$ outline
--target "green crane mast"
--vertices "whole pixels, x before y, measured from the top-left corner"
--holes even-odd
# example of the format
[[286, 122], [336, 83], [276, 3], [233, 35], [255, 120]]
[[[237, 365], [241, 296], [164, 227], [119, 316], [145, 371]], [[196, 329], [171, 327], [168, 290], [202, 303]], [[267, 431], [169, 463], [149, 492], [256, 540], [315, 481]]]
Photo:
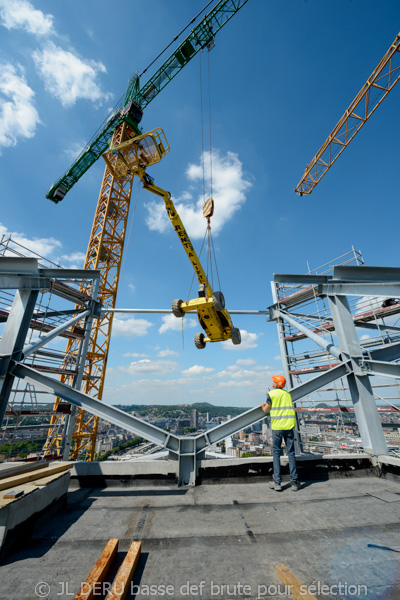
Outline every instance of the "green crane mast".
[[148, 81], [140, 87], [140, 76], [136, 75], [132, 77], [122, 100], [112, 112], [99, 132], [92, 138], [73, 164], [51, 187], [45, 196], [56, 203], [62, 200], [66, 194], [82, 176], [98, 159], [107, 149], [115, 131], [122, 122], [126, 122], [128, 126], [132, 128], [136, 134], [140, 134], [139, 123], [141, 119], [143, 110], [189, 62], [201, 49], [212, 47], [216, 33], [230, 20], [248, 0], [220, 0], [210, 12], [202, 18], [199, 24], [194, 27], [186, 38]]

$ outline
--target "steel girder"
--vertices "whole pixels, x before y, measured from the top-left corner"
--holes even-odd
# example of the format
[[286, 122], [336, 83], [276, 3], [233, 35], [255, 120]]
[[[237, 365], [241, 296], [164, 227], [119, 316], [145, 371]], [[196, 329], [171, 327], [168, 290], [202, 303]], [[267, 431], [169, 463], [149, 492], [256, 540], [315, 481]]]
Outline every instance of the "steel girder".
[[365, 296], [400, 296], [400, 269], [388, 267], [335, 266], [332, 276], [279, 274], [274, 277], [275, 283], [280, 283], [313, 286], [320, 296], [327, 297], [331, 310], [332, 318], [328, 321], [333, 325], [327, 332], [334, 329], [339, 342], [339, 349], [295, 319], [308, 319], [307, 315], [290, 313], [290, 317], [277, 303], [270, 308], [270, 320], [284, 319], [304, 335], [316, 343], [328, 353], [332, 354], [343, 363], [323, 374], [328, 375], [333, 371], [342, 372], [347, 378], [365, 450], [375, 455], [386, 454], [388, 450], [379, 418], [369, 376], [378, 375], [400, 379], [400, 366], [391, 363], [400, 359], [400, 343], [391, 344], [383, 348], [369, 352], [362, 348], [355, 327], [392, 330], [396, 332], [399, 328], [390, 325], [367, 324], [357, 321], [352, 314], [346, 295]]

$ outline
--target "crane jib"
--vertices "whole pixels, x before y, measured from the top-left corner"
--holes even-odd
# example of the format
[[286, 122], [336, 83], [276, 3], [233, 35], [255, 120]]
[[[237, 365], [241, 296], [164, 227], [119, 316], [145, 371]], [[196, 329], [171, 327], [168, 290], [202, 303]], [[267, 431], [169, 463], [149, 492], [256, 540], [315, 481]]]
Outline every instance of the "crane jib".
[[[56, 203], [62, 200], [66, 194], [109, 147], [113, 134], [118, 126], [129, 118], [122, 114], [129, 102], [133, 100], [140, 109], [144, 109], [186, 65], [200, 50], [208, 46], [213, 40], [216, 34], [238, 11], [249, 0], [220, 0], [212, 10], [193, 28], [188, 36], [150, 79], [139, 89], [139, 82], [137, 77], [133, 78], [129, 84], [122, 104], [118, 106], [99, 133], [87, 146], [67, 172], [54, 183], [45, 196]], [[137, 123], [129, 122], [130, 126], [134, 126], [136, 133], [140, 133]]]

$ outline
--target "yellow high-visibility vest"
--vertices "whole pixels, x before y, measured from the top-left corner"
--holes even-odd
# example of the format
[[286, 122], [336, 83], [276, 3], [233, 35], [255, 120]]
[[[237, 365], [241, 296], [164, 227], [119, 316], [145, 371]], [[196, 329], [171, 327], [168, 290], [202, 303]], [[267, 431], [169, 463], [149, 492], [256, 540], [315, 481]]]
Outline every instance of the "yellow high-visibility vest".
[[291, 396], [291, 394], [283, 389], [277, 388], [268, 392], [267, 394], [270, 398], [272, 402], [270, 410], [271, 424], [272, 430], [288, 430], [293, 429], [296, 425], [296, 419], [295, 412]]

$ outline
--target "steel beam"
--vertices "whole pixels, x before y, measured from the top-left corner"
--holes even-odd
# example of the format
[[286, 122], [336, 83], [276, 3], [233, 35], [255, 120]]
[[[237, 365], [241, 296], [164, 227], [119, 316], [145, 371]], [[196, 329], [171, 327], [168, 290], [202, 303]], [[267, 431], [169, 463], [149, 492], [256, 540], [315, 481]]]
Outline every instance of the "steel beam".
[[280, 317], [286, 321], [306, 336], [313, 341], [327, 352], [332, 355], [336, 358], [342, 361], [342, 356], [340, 350], [333, 344], [295, 320], [284, 311], [277, 309], [273, 309], [274, 319]]
[[387, 282], [400, 282], [400, 268], [392, 267], [357, 266], [347, 265], [339, 265], [334, 267], [333, 274], [333, 279], [338, 280], [344, 280], [349, 281], [353, 280], [360, 281], [370, 281], [374, 282], [378, 281]]
[[82, 312], [73, 318], [56, 328], [46, 335], [40, 337], [37, 341], [27, 345], [23, 349], [22, 358], [24, 358], [35, 352], [43, 346], [47, 344], [61, 333], [73, 325], [77, 322], [83, 319], [90, 314], [91, 314], [91, 310], [87, 310]]
[[[342, 355], [349, 358], [353, 373], [346, 375], [356, 415], [360, 433], [365, 451], [376, 456], [380, 454], [387, 454], [388, 450], [369, 377], [361, 368], [363, 361], [363, 353], [358, 338], [353, 318], [347, 298], [343, 296], [328, 296], [329, 303]], [[361, 266], [360, 270], [365, 269]]]
[[15, 362], [12, 371], [14, 376], [31, 382], [36, 386], [43, 390], [48, 391], [66, 401], [122, 428], [132, 432], [174, 452], [178, 452], [179, 448], [178, 439], [171, 434], [155, 426], [116, 408], [108, 405], [78, 390], [74, 389], [23, 364]]
[[373, 375], [378, 375], [391, 378], [400, 379], [400, 365], [386, 362], [383, 361], [365, 360], [363, 364], [363, 368], [365, 368], [367, 373]]
[[0, 273], [0, 289], [38, 290], [43, 289], [49, 289], [51, 285], [51, 280], [37, 276], [36, 277], [28, 275], [12, 275], [8, 276]]
[[331, 276], [315, 275], [284, 274], [274, 274], [274, 283], [297, 284], [316, 285], [321, 284], [325, 284], [330, 282], [332, 278]]
[[309, 380], [295, 387], [291, 391], [292, 399], [294, 403], [331, 383], [336, 380], [341, 378], [351, 373], [351, 365], [350, 360], [342, 364], [332, 368]]
[[[136, 314], [171, 314], [173, 310], [169, 309], [135, 309], [127, 308], [129, 309], [111, 308], [102, 308], [100, 312], [102, 315], [107, 313]], [[229, 314], [255, 315], [262, 315], [264, 316], [269, 314], [269, 310], [229, 310]]]
[[376, 330], [380, 331], [380, 330], [396, 332], [400, 332], [400, 327], [396, 326], [388, 325], [384, 323], [380, 324], [366, 323], [355, 321], [355, 325], [358, 329], [358, 327], [365, 329]]
[[393, 344], [389, 344], [383, 347], [368, 353], [372, 360], [392, 362], [396, 360], [400, 359], [400, 342]]
[[0, 425], [2, 424], [14, 380], [14, 376], [10, 371], [11, 359], [20, 360], [23, 346], [27, 335], [34, 310], [38, 294], [38, 290], [17, 290], [13, 302], [4, 330], [3, 335], [0, 341]]
[[[343, 295], [358, 296], [367, 296], [400, 297], [400, 282], [361, 282], [357, 281], [353, 282], [333, 282], [318, 285], [318, 294], [321, 296]], [[363, 269], [365, 267], [359, 267]]]

